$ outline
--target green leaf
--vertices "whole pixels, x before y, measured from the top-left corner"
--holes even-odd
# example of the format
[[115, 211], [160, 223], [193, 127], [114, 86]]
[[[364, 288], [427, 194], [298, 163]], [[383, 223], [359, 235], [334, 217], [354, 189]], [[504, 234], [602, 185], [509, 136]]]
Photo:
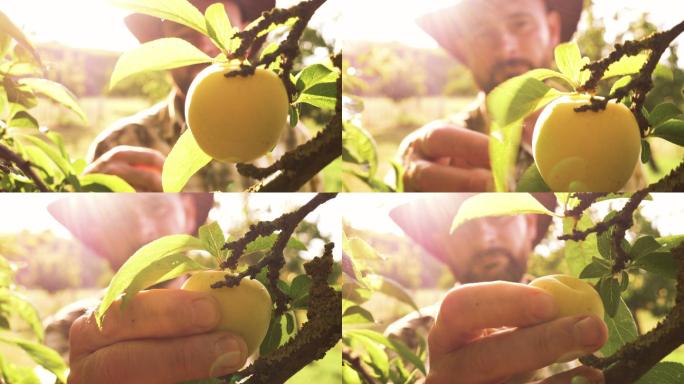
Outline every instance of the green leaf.
[[371, 134], [364, 129], [353, 124], [345, 123], [342, 134], [343, 146], [342, 157], [344, 161], [368, 166], [368, 177], [374, 177], [377, 170], [378, 164], [377, 146]]
[[349, 238], [343, 239], [343, 250], [353, 261], [357, 262], [361, 260], [384, 260], [385, 258], [381, 255], [369, 244], [364, 240], [360, 238], [356, 237]]
[[508, 193], [504, 194], [481, 194], [470, 197], [462, 203], [452, 223], [450, 232], [452, 233], [462, 224], [467, 221], [483, 217], [525, 214], [536, 214], [555, 215], [536, 199], [532, 195], [525, 193]]
[[535, 163], [532, 163], [522, 175], [516, 186], [516, 192], [551, 192], [550, 188], [546, 184], [543, 179]]
[[[278, 238], [278, 234], [271, 234], [273, 235], [263, 236], [257, 237], [254, 241], [250, 242], [245, 248], [245, 253], [251, 253], [263, 251], [267, 250], [273, 247]], [[288, 240], [286, 247], [297, 250], [306, 250], [306, 245], [299, 240], [293, 237]]]
[[631, 82], [632, 78], [631, 76], [624, 76], [616, 81], [612, 86], [610, 91], [610, 95], [611, 94], [615, 93], [616, 90], [622, 87], [626, 86]]
[[654, 252], [647, 254], [634, 261], [634, 265], [651, 273], [664, 277], [674, 279], [677, 277], [678, 265], [677, 261], [672, 253], [668, 252]]
[[17, 111], [13, 116], [11, 120], [7, 124], [9, 128], [18, 128], [22, 129], [24, 128], [35, 129], [39, 128], [39, 124], [35, 117], [26, 111]]
[[668, 361], [664, 361], [656, 364], [635, 383], [638, 384], [651, 384], [655, 383], [662, 384], [678, 384], [684, 382], [684, 367], [681, 363]]
[[216, 3], [209, 6], [205, 11], [206, 27], [208, 34], [217, 45], [225, 51], [229, 51], [229, 42], [230, 38], [235, 32], [231, 24], [225, 9], [224, 4], [220, 3]]
[[190, 129], [186, 129], [171, 150], [164, 163], [162, 174], [162, 184], [165, 192], [180, 192], [192, 176], [211, 161], [211, 157], [202, 151], [194, 138]]
[[336, 82], [325, 82], [314, 85], [302, 92], [298, 98], [294, 103], [297, 104], [302, 103], [306, 103], [318, 108], [326, 110], [333, 110], [336, 108], [337, 98], [337, 86]]
[[416, 304], [413, 299], [411, 294], [397, 282], [389, 278], [374, 274], [370, 274], [362, 278], [367, 287], [374, 291], [380, 292], [412, 307], [416, 311], [420, 312], [420, 308]]
[[339, 74], [335, 69], [322, 64], [315, 64], [307, 67], [298, 74], [295, 79], [296, 88], [301, 92], [305, 92], [313, 86], [323, 82], [335, 82]]
[[660, 125], [654, 130], [652, 135], [663, 139], [678, 145], [680, 146], [684, 146], [684, 120], [672, 119]]
[[18, 44], [28, 51], [33, 57], [36, 62], [40, 64], [40, 58], [33, 45], [31, 42], [24, 34], [9, 18], [6, 14], [0, 11], [0, 35], [6, 34], [10, 36], [16, 40]]
[[624, 56], [616, 62], [611, 64], [603, 75], [603, 79], [620, 76], [630, 75], [638, 73], [647, 61], [649, 57], [650, 53], [641, 53], [635, 56]]
[[620, 296], [620, 284], [617, 279], [611, 277], [607, 278], [603, 278], [599, 281], [597, 289], [602, 299], [607, 316], [611, 317], [615, 317], [621, 297]]
[[260, 350], [259, 352], [261, 356], [267, 355], [274, 350], [279, 346], [282, 338], [282, 328], [281, 323], [283, 316], [278, 316], [272, 318], [266, 335], [260, 346]]
[[0, 335], [0, 342], [15, 345], [24, 350], [31, 358], [34, 361], [55, 375], [61, 382], [66, 383], [66, 374], [67, 366], [58, 353], [50, 348], [41, 344], [36, 343], [20, 339], [14, 338], [8, 336]]
[[206, 224], [200, 227], [198, 233], [205, 250], [206, 250], [216, 257], [223, 257], [227, 251], [222, 249], [226, 240], [223, 231], [217, 222], [211, 222], [213, 223]]
[[22, 137], [42, 150], [59, 169], [65, 176], [73, 175], [75, 173], [72, 166], [70, 162], [63, 158], [60, 152], [56, 149], [41, 139], [37, 137], [30, 135], [25, 135]]
[[298, 123], [299, 119], [299, 110], [297, 106], [295, 105], [291, 105], [290, 104], [288, 113], [289, 117], [289, 123], [291, 127], [295, 127]]
[[575, 42], [568, 42], [557, 45], [555, 49], [555, 61], [561, 73], [562, 73], [572, 80], [575, 84], [579, 84], [580, 73], [581, 69], [587, 64], [583, 60], [578, 44]]
[[655, 128], [671, 119], [675, 118], [682, 114], [682, 111], [674, 104], [670, 102], [657, 105], [648, 115], [648, 120], [651, 126]]
[[44, 332], [41, 319], [36, 309], [28, 300], [17, 293], [6, 289], [0, 289], [0, 309], [3, 309], [0, 313], [5, 312], [10, 314], [14, 314], [18, 316], [29, 325], [34, 334], [40, 342], [43, 342], [44, 336]]
[[596, 278], [600, 278], [611, 274], [611, 270], [610, 266], [605, 263], [605, 261], [594, 257], [594, 261], [586, 266], [582, 271], [579, 276], [579, 277], [583, 279]]
[[663, 246], [656, 241], [653, 236], [642, 236], [637, 239], [630, 250], [630, 255], [633, 260], [636, 260], [653, 252], [657, 250]]
[[386, 337], [375, 331], [358, 329], [360, 330], [351, 330], [346, 333], [348, 335], [359, 335], [364, 336], [396, 352], [402, 359], [410, 362], [419, 370], [424, 374], [426, 374], [425, 366], [423, 360], [409, 349], [405, 344], [398, 340]]
[[180, 38], [161, 38], [143, 44], [130, 51], [126, 52], [118, 59], [110, 79], [110, 89], [112, 89], [122, 80], [132, 75], [142, 72], [172, 69], [196, 64], [213, 62], [213, 59], [190, 43]]
[[493, 121], [502, 126], [506, 126], [524, 118], [535, 111], [541, 108], [553, 100], [566, 94], [548, 86], [541, 81], [529, 75], [521, 75], [508, 80], [497, 87], [488, 95], [486, 100], [488, 110], [492, 117]]
[[205, 35], [208, 35], [204, 18], [201, 12], [187, 0], [111, 0], [113, 5], [140, 13], [160, 18], [161, 19], [175, 22], [186, 26], [200, 32]]
[[371, 312], [360, 306], [356, 305], [351, 307], [350, 307], [343, 312], [343, 316], [342, 321], [343, 325], [362, 324], [371, 324], [376, 322]]
[[368, 355], [365, 359], [369, 364], [372, 367], [381, 375], [381, 379], [389, 374], [389, 358], [383, 349], [381, 344], [370, 338], [363, 335], [356, 334], [349, 338], [360, 344]]
[[202, 244], [200, 240], [194, 237], [187, 235], [171, 235], [160, 238], [145, 245], [136, 251], [124, 264], [113, 277], [105, 294], [96, 312], [96, 323], [101, 326], [102, 318], [104, 314], [114, 301], [134, 282], [137, 275], [146, 268], [157, 261], [172, 255], [191, 250], [202, 249]]
[[347, 365], [346, 361], [342, 367], [342, 382], [345, 384], [363, 384], [356, 370]]
[[650, 144], [646, 139], [642, 139], [641, 142], [642, 149], [641, 153], [640, 160], [642, 164], [646, 164], [650, 160], [651, 154]]
[[123, 298], [123, 304], [124, 308], [128, 304], [128, 300], [134, 296], [139, 291], [165, 281], [167, 281], [192, 271], [207, 270], [208, 268], [203, 266], [196, 262], [186, 255], [181, 253], [175, 253], [153, 262], [149, 265], [138, 272], [125, 290]]
[[[596, 254], [597, 246], [597, 239], [596, 235], [592, 233], [583, 241], [565, 241], [564, 257], [571, 275], [578, 277], [587, 265], [591, 263]], [[594, 225], [589, 215], [583, 215], [577, 224], [572, 216], [563, 219], [563, 234], [567, 234], [572, 233], [573, 228], [580, 230], [584, 230]]]
[[290, 290], [289, 295], [292, 300], [295, 301], [309, 294], [309, 290], [312, 283], [312, 279], [307, 275], [299, 275], [293, 279], [290, 286]]
[[620, 299], [618, 305], [616, 315], [612, 317], [605, 315], [604, 320], [608, 328], [608, 339], [600, 351], [605, 356], [610, 356], [620, 349], [623, 345], [636, 339], [638, 335], [636, 323], [631, 313], [624, 300]]
[[61, 84], [49, 80], [38, 78], [24, 78], [17, 81], [21, 84], [28, 86], [36, 93], [47, 97], [64, 106], [77, 114], [83, 123], [87, 125], [88, 121], [86, 115], [77, 102], [74, 94]]
[[80, 180], [81, 187], [83, 191], [99, 191], [122, 192], [135, 192], [135, 189], [124, 180], [117, 176], [104, 174], [88, 174], [81, 177]]
[[3, 362], [2, 356], [0, 356], [0, 380], [4, 379], [6, 383], [13, 384], [11, 383], [32, 384], [41, 384], [41, 381], [31, 367], [18, 366], [8, 362]]

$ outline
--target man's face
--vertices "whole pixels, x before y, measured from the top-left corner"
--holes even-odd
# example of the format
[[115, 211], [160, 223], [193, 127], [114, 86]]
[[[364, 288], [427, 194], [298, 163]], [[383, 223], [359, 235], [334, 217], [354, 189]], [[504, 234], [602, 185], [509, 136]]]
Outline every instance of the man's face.
[[459, 227], [446, 241], [446, 247], [445, 260], [457, 280], [462, 283], [469, 283], [501, 280], [519, 282], [525, 273], [528, 256], [532, 249], [532, 242], [536, 234], [536, 217], [528, 215], [490, 217], [472, 220]]
[[[176, 37], [181, 38], [189, 42], [204, 52], [211, 57], [217, 56], [221, 51], [216, 47], [209, 38], [194, 30], [179, 24], [171, 22], [163, 22], [162, 27], [164, 37]], [[199, 64], [171, 70], [171, 73], [174, 81], [181, 93], [185, 95], [192, 82], [195, 77], [202, 69], [206, 68], [207, 64]], [[220, 1], [223, 3], [231, 23], [235, 27], [241, 29], [246, 25], [242, 19], [239, 7], [232, 1]], [[207, 7], [212, 4], [218, 2], [215, 0], [202, 0], [193, 3], [203, 14]]]
[[560, 15], [556, 12], [547, 12], [543, 0], [472, 0], [464, 5], [463, 17], [458, 17], [458, 27], [462, 36], [458, 42], [466, 62], [480, 88], [487, 93], [504, 81], [536, 68], [548, 67], [552, 64], [553, 50], [560, 40]]

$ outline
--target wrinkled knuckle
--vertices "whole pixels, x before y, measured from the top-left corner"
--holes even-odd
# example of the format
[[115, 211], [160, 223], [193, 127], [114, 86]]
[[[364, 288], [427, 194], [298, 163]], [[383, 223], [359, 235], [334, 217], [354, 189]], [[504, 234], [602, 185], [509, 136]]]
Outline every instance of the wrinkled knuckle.
[[175, 351], [171, 354], [169, 363], [176, 368], [178, 372], [183, 372], [183, 375], [190, 376], [194, 370], [195, 365], [193, 357], [198, 355], [198, 351], [195, 351], [187, 346], [179, 348], [173, 350]]
[[456, 288], [448, 293], [442, 302], [440, 310], [440, 318], [442, 324], [447, 324], [451, 327], [461, 330], [463, 323], [462, 319], [464, 314], [469, 313], [468, 302], [469, 302], [467, 290]]

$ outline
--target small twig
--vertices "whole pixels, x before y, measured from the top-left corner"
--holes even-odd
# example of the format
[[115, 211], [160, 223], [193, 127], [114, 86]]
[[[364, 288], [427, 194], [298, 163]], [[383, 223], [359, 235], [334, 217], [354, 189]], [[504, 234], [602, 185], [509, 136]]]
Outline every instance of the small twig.
[[317, 257], [304, 265], [307, 275], [313, 279], [309, 292], [309, 302], [307, 308], [307, 321], [293, 338], [284, 345], [267, 355], [261, 357], [250, 366], [235, 374], [222, 377], [225, 382], [232, 382], [237, 377], [241, 383], [264, 384], [278, 384], [286, 382], [293, 375], [313, 361], [323, 358], [328, 350], [334, 347], [340, 339], [342, 326], [341, 315], [341, 293], [329, 286], [327, 281], [333, 267], [333, 243], [327, 243], [322, 257]]
[[601, 222], [590, 228], [583, 230], [573, 230], [572, 233], [557, 237], [560, 240], [584, 241], [591, 233], [601, 234], [615, 225], [620, 225], [630, 227], [632, 220], [632, 214], [644, 198], [648, 195], [649, 191], [645, 189], [634, 193], [622, 210], [609, 220]]
[[[296, 191], [335, 159], [342, 155], [342, 132], [341, 111], [342, 77], [339, 76], [336, 83], [337, 91], [335, 113], [324, 129], [312, 139], [285, 154], [271, 166], [260, 168], [250, 164], [237, 164], [238, 172], [242, 175], [261, 180], [280, 171], [282, 172], [271, 180], [259, 182], [248, 189], [252, 192]], [[341, 70], [341, 55], [337, 54], [333, 59], [334, 65]]]
[[222, 249], [229, 249], [231, 253], [227, 260], [221, 264], [221, 268], [233, 270], [237, 268], [239, 259], [243, 254], [247, 245], [260, 236], [268, 236], [276, 231], [280, 230], [278, 237], [268, 254], [255, 264], [251, 265], [244, 271], [236, 275], [226, 275], [224, 280], [212, 284], [211, 288], [230, 287], [237, 286], [242, 279], [246, 277], [254, 278], [263, 268], [268, 268], [268, 276], [271, 289], [275, 296], [276, 306], [276, 315], [281, 314], [286, 310], [289, 299], [285, 293], [281, 291], [277, 284], [280, 270], [284, 264], [283, 253], [288, 241], [301, 221], [311, 212], [322, 204], [336, 196], [336, 194], [319, 193], [304, 205], [295, 211], [284, 214], [272, 221], [263, 221], [251, 226], [248, 232], [244, 234], [242, 238], [225, 244]]
[[363, 365], [360, 357], [353, 354], [353, 351], [345, 347], [342, 352], [342, 358], [353, 370], [357, 372], [359, 376], [363, 383], [368, 384], [375, 384], [378, 382]]
[[40, 178], [34, 171], [30, 162], [25, 160], [20, 156], [4, 145], [0, 144], [0, 158], [4, 159], [11, 163], [15, 164], [21, 171], [35, 183], [39, 191], [44, 192], [50, 192], [50, 190]]
[[572, 195], [580, 201], [578, 205], [571, 209], [565, 212], [565, 216], [570, 216], [578, 218], [582, 215], [582, 213], [597, 201], [598, 199], [608, 195], [608, 193], [576, 193]]
[[674, 306], [663, 321], [658, 324], [655, 328], [637, 339], [624, 345], [619, 351], [606, 358], [586, 357], [581, 359], [582, 363], [597, 368], [603, 369], [606, 384], [627, 384], [635, 382], [655, 365], [677, 348], [684, 343], [684, 242], [673, 249], [672, 253], [679, 264], [677, 278], [677, 295]]
[[634, 94], [631, 109], [637, 120], [643, 138], [647, 135], [649, 124], [642, 112], [647, 93], [653, 88], [652, 75], [662, 55], [669, 46], [684, 30], [684, 20], [670, 30], [656, 33], [642, 40], [636, 41], [628, 41], [623, 44], [616, 44], [615, 49], [608, 57], [589, 64], [583, 68], [591, 71], [591, 77], [578, 90], [592, 93], [611, 64], [615, 63], [624, 56], [634, 56], [646, 50], [651, 50], [647, 61], [636, 76], [635, 74], [628, 84], [615, 90], [613, 93], [602, 99], [591, 97], [591, 104], [582, 106], [575, 109], [577, 112], [605, 110], [608, 102], [613, 99], [620, 100], [628, 95], [631, 90]]

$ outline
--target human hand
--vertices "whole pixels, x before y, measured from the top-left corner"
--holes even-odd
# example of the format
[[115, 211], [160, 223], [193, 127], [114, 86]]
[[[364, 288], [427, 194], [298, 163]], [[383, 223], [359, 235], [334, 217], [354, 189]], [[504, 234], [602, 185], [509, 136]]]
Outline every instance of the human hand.
[[161, 179], [161, 175], [165, 158], [159, 151], [147, 148], [130, 146], [117, 146], [106, 152], [86, 167], [83, 174], [96, 173], [100, 173], [118, 176], [127, 182], [139, 192], [163, 192]]
[[405, 172], [403, 178], [405, 191], [428, 192], [480, 192], [493, 190], [493, 181], [488, 153], [489, 138], [484, 134], [460, 127], [439, 122], [435, 122], [427, 125], [409, 135], [402, 142], [399, 150]]
[[[555, 319], [558, 309], [551, 296], [539, 289], [521, 284], [505, 282], [492, 282], [462, 285], [450, 291], [443, 300], [435, 323], [428, 336], [429, 358], [429, 371], [426, 384], [458, 383], [479, 384], [504, 383], [508, 380], [568, 358], [574, 358], [597, 351], [607, 341], [607, 328], [601, 319], [589, 316], [564, 317]], [[580, 367], [546, 379], [536, 384], [569, 384], [574, 376], [582, 376], [592, 383], [603, 383], [602, 373], [589, 367]]]
[[93, 313], [81, 316], [73, 324], [70, 330], [70, 367], [69, 384], [97, 383], [102, 384], [135, 383], [156, 384], [168, 384], [229, 374], [238, 370], [244, 365], [247, 355], [247, 347], [243, 339], [236, 335], [226, 332], [213, 332], [220, 320], [219, 303], [208, 293], [161, 289], [138, 292], [126, 309], [122, 311], [120, 299], [116, 301], [104, 315], [102, 330], [98, 329]]

